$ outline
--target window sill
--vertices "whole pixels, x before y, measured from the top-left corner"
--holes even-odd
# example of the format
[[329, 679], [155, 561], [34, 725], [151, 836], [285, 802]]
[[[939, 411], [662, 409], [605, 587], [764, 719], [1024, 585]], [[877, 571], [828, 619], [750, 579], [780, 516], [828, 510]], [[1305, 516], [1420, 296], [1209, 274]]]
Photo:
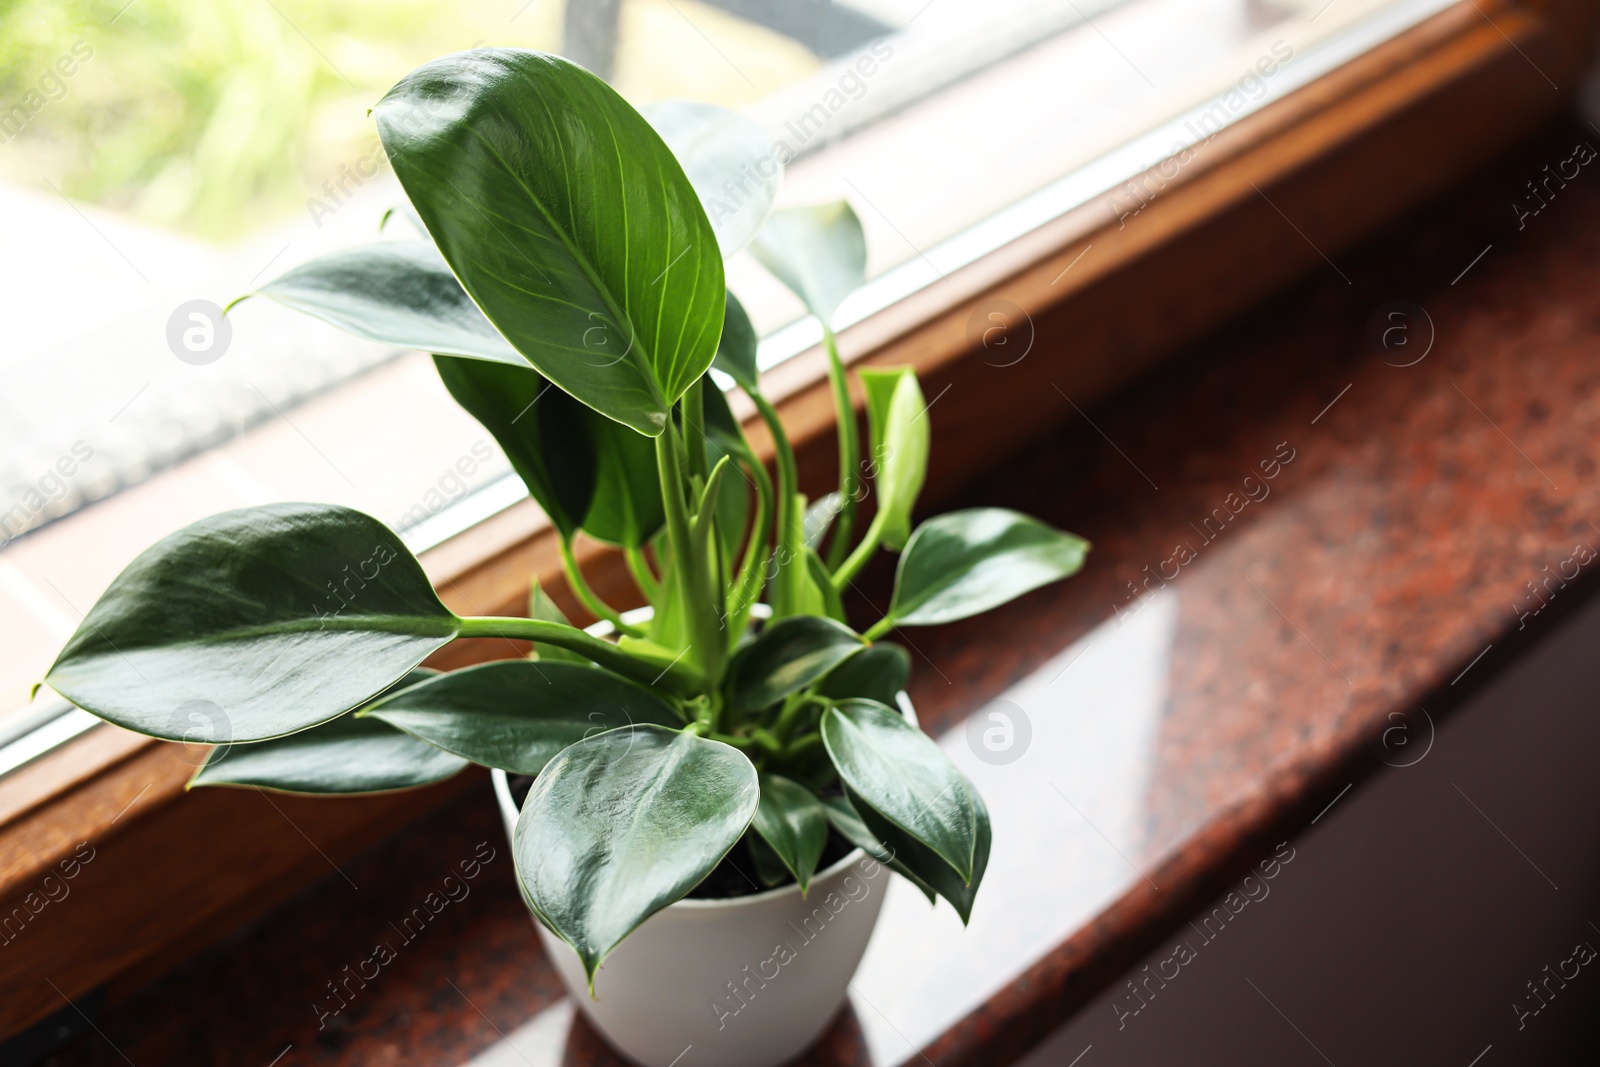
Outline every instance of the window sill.
[[[1589, 36], [1587, 6], [1497, 6], [1493, 22], [1470, 2], [1456, 6], [1218, 135], [1124, 227], [1103, 196], [846, 331], [841, 346], [858, 362], [914, 365], [939, 412], [930, 486], [966, 485], [1013, 449], [1130, 383], [1172, 350], [1304, 273], [1330, 270], [1327, 261], [1504, 146], [1566, 99], [1527, 68], [1532, 61], [1565, 88], [1575, 84]], [[337, 802], [304, 801], [229, 790], [182, 793], [190, 768], [180, 749], [100, 726], [0, 783], [1, 914], [9, 914], [83, 841], [96, 850], [73, 889], [95, 908], [44, 907], [0, 954], [0, 1033], [13, 1033], [120, 975], [156, 973], [231, 926], [257, 917], [392, 832], [478, 786], [475, 774], [420, 793]], [[457, 610], [491, 613], [520, 611], [529, 573], [551, 578], [560, 570], [554, 543], [536, 507], [524, 501], [423, 556], [445, 601]], [[819, 487], [832, 469], [832, 416], [819, 353], [811, 351], [773, 370], [767, 384], [794, 436], [805, 483]], [[996, 300], [1014, 306], [1034, 345], [1027, 358], [1006, 365], [976, 341]], [[602, 595], [626, 601], [626, 581], [620, 562], [595, 554], [595, 585]], [[512, 652], [461, 641], [439, 657], [450, 666]], [[971, 709], [936, 691], [919, 702], [938, 723]], [[1085, 601], [1079, 609], [1078, 633], [1105, 615]], [[1445, 641], [1433, 654], [1440, 663], [1461, 651]], [[1072, 602], [1088, 594], [1074, 582]]]

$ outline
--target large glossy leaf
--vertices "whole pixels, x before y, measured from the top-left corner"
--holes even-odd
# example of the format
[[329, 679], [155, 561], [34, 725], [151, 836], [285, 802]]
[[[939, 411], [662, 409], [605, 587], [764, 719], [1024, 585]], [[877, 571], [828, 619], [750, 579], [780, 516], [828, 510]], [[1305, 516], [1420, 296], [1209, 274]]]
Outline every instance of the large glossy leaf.
[[831, 826], [845, 839], [887, 865], [923, 893], [931, 904], [936, 900], [936, 891], [895, 858], [891, 849], [878, 837], [869, 830], [848, 798], [844, 796], [829, 796], [823, 802]]
[[863, 640], [842, 623], [824, 617], [803, 615], [790, 617], [767, 625], [756, 639], [739, 651], [729, 668], [731, 697], [736, 707], [751, 709], [763, 708], [812, 684], [865, 647]]
[[946, 513], [923, 523], [913, 534], [900, 559], [888, 621], [900, 626], [937, 625], [981, 613], [1044, 585], [1071, 576], [1081, 568], [1090, 543], [1018, 512], [996, 508], [976, 508]]
[[682, 721], [664, 701], [642, 687], [602, 670], [565, 662], [505, 660], [472, 667], [439, 676], [380, 701], [362, 712], [475, 763], [534, 776], [560, 751], [587, 736], [628, 725], [649, 723], [670, 727], [682, 726]]
[[897, 551], [904, 546], [911, 532], [911, 513], [925, 480], [930, 448], [930, 419], [913, 369], [879, 370], [868, 368], [858, 372], [866, 391], [872, 455], [876, 467], [875, 486], [878, 514], [875, 520], [882, 544]]
[[832, 762], [849, 789], [896, 826], [929, 847], [955, 869], [965, 884], [971, 882], [977, 833], [977, 808], [974, 792], [962, 774], [936, 744], [897, 711], [875, 701], [854, 699], [839, 702], [822, 717], [822, 736]]
[[926, 892], [931, 890], [949, 901], [959, 914], [964, 924], [969, 921], [972, 907], [989, 859], [992, 837], [989, 815], [981, 797], [973, 790], [976, 821], [972, 877], [967, 881], [931, 848], [893, 823], [848, 789], [847, 795], [863, 824], [895, 861], [890, 864]]
[[730, 289], [725, 296], [724, 324], [713, 366], [728, 375], [749, 393], [758, 390], [758, 340], [753, 326], [747, 314]]
[[602, 80], [564, 59], [524, 50], [483, 48], [439, 58], [406, 76], [374, 108], [379, 134], [398, 178], [455, 274], [502, 335], [547, 378], [594, 409], [651, 437], [663, 432], [671, 405], [706, 371], [714, 356], [723, 317], [724, 279], [717, 239], [682, 168], [651, 126]]
[[164, 538], [139, 556], [113, 581], [64, 648], [44, 680], [76, 705], [132, 730], [167, 739], [212, 743], [258, 740], [288, 734], [336, 717], [375, 696], [456, 635], [460, 621], [440, 603], [420, 566], [389, 528], [359, 511], [328, 504], [277, 504], [221, 513]]
[[[468, 765], [468, 761], [380, 722], [346, 715], [297, 733], [267, 741], [217, 746], [187, 786], [251, 786], [287, 793], [350, 795], [392, 791], [418, 787], [448, 778]], [[435, 676], [436, 672], [419, 669], [408, 674], [393, 690], [415, 685]]]
[[762, 264], [798, 296], [825, 326], [831, 326], [831, 319], [841, 302], [864, 282], [866, 263], [865, 236], [858, 218], [846, 201], [774, 211], [750, 248]]
[[263, 286], [257, 293], [375, 342], [424, 351], [527, 366], [527, 361], [506, 341], [467, 295], [431, 240], [385, 241], [340, 251], [304, 263]]
[[804, 894], [824, 850], [828, 834], [827, 814], [818, 798], [802, 785], [777, 775], [763, 774], [760, 778], [760, 800], [754, 819], [753, 826], [795, 878]]
[[592, 982], [602, 959], [646, 918], [680, 898], [703, 879], [738, 841], [758, 809], [759, 791], [756, 769], [744, 755], [724, 744], [654, 726], [638, 726], [597, 734], [566, 749], [544, 769], [525, 802], [514, 835], [514, 858], [527, 899], [548, 927], [576, 950]]
[[897, 706], [898, 694], [904, 690], [909, 678], [910, 656], [902, 646], [878, 641], [832, 670], [818, 686], [818, 693], [836, 700], [855, 697], [875, 700], [892, 708]]
[[641, 111], [671, 149], [700, 198], [725, 259], [749, 245], [769, 214], [784, 173], [773, 143], [757, 123], [735, 112], [700, 102], [673, 100], [647, 104]]
[[453, 397], [495, 437], [522, 481], [564, 537], [571, 538], [589, 510], [596, 488], [597, 462], [587, 423], [604, 421], [555, 387], [524, 363], [521, 367], [437, 354], [433, 358], [442, 381]]

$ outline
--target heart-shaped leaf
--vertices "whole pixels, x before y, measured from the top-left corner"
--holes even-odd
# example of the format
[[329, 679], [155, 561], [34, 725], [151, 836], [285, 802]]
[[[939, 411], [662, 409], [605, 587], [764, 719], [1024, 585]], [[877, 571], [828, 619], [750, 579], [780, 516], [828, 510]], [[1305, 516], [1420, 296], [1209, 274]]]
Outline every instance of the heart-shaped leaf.
[[824, 850], [828, 834], [827, 814], [818, 798], [802, 785], [777, 775], [763, 774], [760, 778], [760, 800], [752, 826], [772, 849], [799, 884], [803, 896], [808, 890], [810, 881]]
[[835, 767], [850, 790], [896, 826], [927, 846], [950, 865], [967, 885], [972, 879], [978, 829], [977, 805], [970, 784], [938, 746], [897, 711], [875, 701], [855, 699], [839, 702], [822, 717], [822, 738]]
[[[292, 735], [254, 743], [217, 746], [188, 784], [189, 789], [198, 786], [251, 786], [286, 793], [351, 795], [384, 792], [418, 787], [449, 778], [468, 765], [468, 761], [377, 721], [346, 715]], [[419, 668], [411, 672], [390, 690], [397, 691], [436, 676], [436, 672]]]
[[[1001, 508], [975, 508], [946, 513], [922, 523], [913, 534], [900, 559], [890, 611], [885, 623], [903, 626], [936, 625], [982, 613], [1044, 585], [1070, 576], [1081, 569], [1090, 543], [1023, 514]], [[874, 630], [887, 629], [882, 622]]]
[[825, 327], [831, 327], [832, 316], [845, 298], [865, 281], [866, 243], [861, 223], [848, 202], [842, 200], [835, 203], [779, 210], [771, 215], [750, 249], [765, 267], [796, 294]]
[[875, 484], [878, 512], [874, 521], [882, 544], [897, 551], [904, 546], [911, 531], [911, 513], [925, 480], [930, 447], [930, 419], [914, 371], [910, 368], [883, 370], [867, 368], [858, 372], [866, 391], [872, 455], [876, 468]]
[[729, 667], [731, 699], [736, 707], [753, 710], [766, 707], [812, 684], [865, 647], [863, 640], [846, 626], [834, 620], [818, 616], [797, 615], [769, 624], [756, 639], [740, 650]]
[[669, 100], [646, 105], [641, 112], [673, 152], [698, 195], [717, 238], [724, 260], [747, 246], [767, 219], [783, 175], [783, 167], [773, 144], [757, 123], [735, 112], [700, 102]]
[[536, 775], [562, 750], [585, 737], [623, 726], [648, 723], [676, 728], [684, 722], [668, 705], [646, 689], [602, 670], [562, 662], [503, 660], [454, 671], [380, 701], [361, 712], [473, 762], [519, 774]]
[[546, 925], [576, 950], [588, 974], [592, 994], [595, 971], [605, 956], [648, 917], [681, 897], [702, 880], [741, 838], [757, 809], [760, 792], [756, 770], [749, 760], [731, 746], [647, 724], [610, 731], [577, 742], [552, 760], [534, 784], [517, 821], [513, 853], [525, 896]]
[[818, 686], [818, 694], [834, 699], [861, 698], [875, 700], [891, 708], [897, 707], [898, 694], [905, 689], [910, 673], [910, 656], [903, 647], [891, 643], [878, 642], [844, 662], [828, 674]]
[[972, 791], [977, 821], [971, 882], [964, 882], [960, 874], [932, 849], [879, 813], [852, 791], [847, 790], [847, 796], [869, 834], [881, 842], [883, 849], [895, 859], [891, 866], [903, 873], [909, 872], [911, 881], [926, 892], [930, 889], [950, 902], [965, 923], [969, 922], [972, 907], [989, 859], [992, 837], [989, 815], [980, 795]]
[[468, 296], [431, 240], [385, 241], [340, 251], [304, 263], [263, 286], [257, 293], [371, 341], [405, 348], [528, 367], [527, 361], [504, 339]]
[[599, 412], [651, 437], [663, 432], [671, 405], [710, 367], [724, 314], [723, 268], [715, 234], [682, 168], [650, 125], [601, 79], [559, 57], [515, 49], [484, 48], [442, 57], [410, 73], [374, 109], [379, 134], [399, 180], [456, 276], [502, 335], [547, 378]]
[[276, 504], [223, 513], [197, 522], [147, 548], [114, 580], [63, 649], [44, 680], [77, 706], [129, 729], [166, 739], [211, 743], [260, 740], [292, 733], [335, 717], [370, 700], [457, 634], [460, 621], [439, 602], [419, 564], [388, 527], [359, 511], [328, 504]]
[[758, 340], [753, 326], [747, 314], [730, 289], [725, 295], [724, 324], [713, 366], [729, 376], [742, 388], [753, 394], [758, 388]]

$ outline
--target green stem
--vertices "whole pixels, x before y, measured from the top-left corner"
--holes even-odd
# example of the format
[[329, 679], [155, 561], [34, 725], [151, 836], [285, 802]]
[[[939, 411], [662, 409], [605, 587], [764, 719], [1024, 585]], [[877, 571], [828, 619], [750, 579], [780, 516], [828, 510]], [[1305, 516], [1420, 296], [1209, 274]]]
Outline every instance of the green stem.
[[797, 598], [797, 580], [805, 563], [800, 550], [803, 543], [797, 541], [797, 526], [794, 517], [798, 475], [794, 454], [777, 412], [761, 393], [749, 393], [774, 441], [777, 472], [777, 492], [775, 544], [777, 568], [772, 599], [775, 608], [789, 609]]
[[835, 590], [842, 590], [869, 560], [879, 546], [885, 521], [886, 512], [880, 509], [875, 515], [861, 541], [850, 555], [834, 572], [832, 580]]
[[660, 598], [660, 583], [656, 578], [641, 548], [634, 546], [625, 546], [624, 555], [631, 574], [640, 591], [650, 602], [654, 603]]
[[750, 530], [744, 557], [735, 580], [733, 605], [730, 613], [729, 640], [736, 640], [738, 634], [742, 633], [748, 614], [761, 592], [762, 574], [767, 555], [767, 530], [773, 513], [773, 490], [771, 480], [763, 464], [756, 462], [752, 456], [747, 466], [757, 485], [757, 514]]
[[623, 621], [621, 615], [599, 598], [589, 586], [578, 565], [569, 539], [562, 538], [560, 544], [561, 553], [568, 583], [574, 594], [595, 617], [609, 621], [618, 632], [634, 637], [644, 637], [644, 631]]
[[824, 343], [828, 357], [829, 377], [836, 409], [839, 460], [839, 491], [843, 499], [828, 549], [826, 561], [830, 570], [836, 570], [845, 557], [852, 536], [861, 482], [859, 430], [844, 368], [832, 330], [824, 324]]
[[705, 443], [703, 383], [696, 382], [683, 396], [681, 406], [684, 437], [686, 447], [686, 470], [692, 476], [698, 476], [703, 480], [709, 475]]
[[862, 636], [868, 641], [874, 641], [895, 628], [895, 621], [892, 614], [881, 619], [866, 631]]
[[719, 681], [726, 651], [722, 632], [723, 620], [714, 607], [710, 588], [711, 565], [693, 536], [687, 509], [684, 473], [679, 462], [678, 434], [670, 419], [663, 433], [656, 438], [657, 465], [662, 487], [667, 532], [676, 579], [685, 598], [684, 604], [690, 637], [689, 656], [701, 669], [701, 674], [713, 684]]
[[788, 761], [804, 755], [814, 748], [822, 746], [823, 742], [820, 733], [812, 733], [798, 739], [786, 749], [783, 755]]
[[498, 637], [535, 641], [572, 651], [615, 673], [647, 685], [659, 685], [681, 695], [692, 696], [704, 692], [705, 680], [691, 665], [681, 662], [664, 669], [628, 654], [616, 646], [569, 625], [549, 621], [515, 617], [464, 617], [459, 620], [457, 636], [465, 638]]
[[786, 706], [773, 726], [772, 733], [782, 741], [787, 741], [794, 728], [795, 723], [806, 708], [813, 706], [821, 707], [824, 711], [833, 705], [827, 698], [812, 694], [802, 696]]

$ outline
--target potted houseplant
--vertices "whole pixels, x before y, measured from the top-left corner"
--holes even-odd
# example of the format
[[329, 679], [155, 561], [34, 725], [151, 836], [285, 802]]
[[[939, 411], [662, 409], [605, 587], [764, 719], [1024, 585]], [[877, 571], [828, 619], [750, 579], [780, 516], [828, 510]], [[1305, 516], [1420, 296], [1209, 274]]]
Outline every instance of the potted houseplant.
[[[570, 626], [535, 583], [528, 617], [463, 617], [445, 608], [399, 537], [371, 516], [329, 504], [279, 504], [219, 514], [162, 539], [127, 567], [89, 613], [45, 678], [64, 697], [111, 722], [156, 737], [215, 745], [190, 783], [349, 795], [428, 785], [477, 762], [495, 770], [523, 895], [579, 1003], [612, 1042], [643, 1064], [685, 1063], [771, 1065], [798, 1055], [836, 1011], [872, 927], [889, 869], [968, 916], [989, 855], [990, 819], [977, 792], [918, 726], [902, 691], [910, 660], [884, 633], [968, 617], [1079, 569], [1086, 542], [1012, 511], [974, 508], [911, 524], [930, 448], [926, 404], [909, 369], [862, 371], [870, 435], [863, 450], [829, 320], [865, 272], [861, 225], [844, 204], [769, 214], [779, 166], [769, 144], [744, 119], [700, 105], [675, 105], [641, 116], [600, 80], [556, 56], [485, 48], [428, 63], [393, 88], [374, 109], [380, 135], [424, 236], [340, 252], [296, 268], [260, 292], [368, 338], [432, 352], [446, 387], [495, 437], [558, 531], [572, 592], [603, 622], [591, 632]], [[723, 258], [754, 240], [756, 254], [821, 320], [839, 412], [840, 489], [808, 507], [782, 425], [760, 389], [753, 329], [723, 280]], [[571, 551], [578, 532], [620, 547], [649, 609], [623, 616], [589, 589]], [[859, 634], [847, 622], [839, 594], [878, 549], [901, 553], [889, 612]], [[418, 667], [423, 658], [458, 637], [531, 640], [533, 653], [442, 674]], [[775, 441], [775, 472], [758, 460], [710, 372], [713, 365], [750, 397]], [[870, 480], [877, 510], [862, 530], [854, 520]]]

